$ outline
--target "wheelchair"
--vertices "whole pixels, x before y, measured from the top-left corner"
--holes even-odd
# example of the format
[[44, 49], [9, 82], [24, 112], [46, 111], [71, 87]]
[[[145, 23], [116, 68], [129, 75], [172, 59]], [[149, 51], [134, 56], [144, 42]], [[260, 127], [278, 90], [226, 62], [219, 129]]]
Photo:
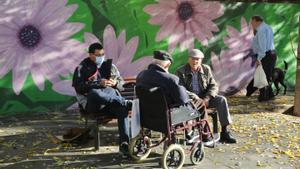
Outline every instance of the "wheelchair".
[[[197, 111], [192, 107], [186, 106], [182, 106], [178, 108], [169, 108], [164, 95], [159, 87], [150, 88], [138, 86], [136, 86], [135, 91], [136, 91], [136, 95], [139, 100], [141, 129], [140, 134], [131, 140], [129, 146], [129, 152], [133, 160], [140, 161], [146, 159], [152, 151], [150, 150], [164, 142], [164, 151], [161, 160], [161, 164], [163, 169], [172, 168], [180, 168], [183, 166], [185, 159], [185, 150], [176, 137], [179, 131], [184, 131], [189, 128], [193, 127], [198, 130], [199, 136], [198, 140], [194, 142], [188, 150], [190, 154], [190, 160], [195, 165], [199, 165], [204, 158], [204, 146], [202, 140], [203, 135], [214, 137], [209, 127], [208, 121], [200, 117], [204, 115], [205, 110], [201, 111]], [[164, 137], [157, 143], [152, 145], [151, 137], [146, 134], [146, 129], [162, 133]], [[193, 119], [193, 124], [189, 125], [187, 122]], [[208, 129], [206, 132], [204, 129], [205, 125]], [[184, 141], [184, 145], [186, 145], [186, 141]]]

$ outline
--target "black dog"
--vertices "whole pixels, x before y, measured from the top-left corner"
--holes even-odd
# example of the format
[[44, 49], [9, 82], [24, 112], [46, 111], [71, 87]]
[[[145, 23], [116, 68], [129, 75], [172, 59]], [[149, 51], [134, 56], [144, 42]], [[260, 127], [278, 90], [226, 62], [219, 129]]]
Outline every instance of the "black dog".
[[279, 83], [284, 87], [284, 96], [286, 93], [287, 87], [284, 83], [285, 76], [286, 72], [288, 69], [288, 64], [285, 60], [284, 62], [285, 68], [283, 69], [285, 70], [283, 70], [279, 68], [275, 68], [274, 71], [273, 78], [272, 76], [274, 84], [276, 88], [276, 94], [277, 96], [280, 90], [279, 85], [278, 87]]

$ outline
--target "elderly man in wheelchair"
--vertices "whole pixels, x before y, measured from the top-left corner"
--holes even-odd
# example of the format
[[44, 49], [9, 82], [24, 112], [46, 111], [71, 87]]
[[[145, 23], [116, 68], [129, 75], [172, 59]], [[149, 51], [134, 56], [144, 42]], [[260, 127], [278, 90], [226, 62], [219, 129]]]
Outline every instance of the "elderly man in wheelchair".
[[[183, 165], [185, 157], [184, 149], [178, 144], [180, 140], [176, 138], [176, 134], [181, 131], [189, 130], [192, 127], [198, 131], [199, 136], [193, 143], [190, 149], [191, 153], [190, 158], [193, 164], [199, 164], [204, 157], [204, 149], [202, 140], [204, 136], [213, 138], [212, 132], [210, 130], [209, 125], [206, 119], [205, 107], [201, 99], [191, 101], [188, 96], [184, 87], [179, 85], [179, 78], [176, 76], [168, 73], [168, 69], [173, 61], [172, 56], [168, 53], [164, 51], [154, 51], [154, 58], [153, 63], [149, 65], [148, 69], [143, 71], [138, 75], [136, 85], [136, 94], [139, 100], [141, 127], [142, 127], [140, 135], [132, 139], [129, 148], [129, 152], [132, 158], [136, 160], [143, 160], [150, 154], [151, 148], [157, 146], [163, 142], [165, 143], [164, 150], [161, 163], [163, 168], [181, 168]], [[163, 133], [164, 138], [155, 145], [151, 145], [151, 138], [147, 137], [144, 131], [144, 128]], [[188, 123], [188, 121], [192, 121], [192, 123]]]

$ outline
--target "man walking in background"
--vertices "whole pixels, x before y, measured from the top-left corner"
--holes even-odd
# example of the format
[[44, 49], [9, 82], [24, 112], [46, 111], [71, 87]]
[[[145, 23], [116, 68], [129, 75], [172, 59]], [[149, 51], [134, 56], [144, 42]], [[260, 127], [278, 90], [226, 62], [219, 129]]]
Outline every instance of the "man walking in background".
[[[266, 75], [269, 85], [259, 90], [260, 92], [258, 99], [258, 101], [266, 101], [271, 99], [274, 98], [274, 94], [271, 87], [272, 83], [272, 77], [274, 70], [276, 62], [277, 57], [274, 46], [274, 36], [271, 27], [264, 22], [262, 17], [258, 16], [252, 16], [251, 21], [252, 28], [253, 28], [255, 33], [255, 37], [253, 39], [252, 45], [252, 49], [257, 58], [256, 65], [262, 65], [264, 71]], [[254, 80], [253, 79], [247, 87], [247, 92], [246, 96], [250, 96], [258, 89], [254, 87], [253, 86]]]

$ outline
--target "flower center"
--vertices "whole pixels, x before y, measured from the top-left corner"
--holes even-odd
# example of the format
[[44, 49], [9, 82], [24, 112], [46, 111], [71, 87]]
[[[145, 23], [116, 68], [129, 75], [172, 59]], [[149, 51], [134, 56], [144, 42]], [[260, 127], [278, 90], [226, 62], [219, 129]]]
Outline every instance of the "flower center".
[[26, 48], [30, 49], [36, 47], [41, 40], [41, 35], [39, 30], [35, 27], [31, 25], [27, 25], [20, 29], [20, 30], [18, 34], [18, 37], [22, 45]]
[[193, 13], [193, 9], [192, 5], [188, 2], [184, 2], [180, 4], [177, 10], [178, 10], [178, 15], [180, 19], [185, 21], [192, 17]]

